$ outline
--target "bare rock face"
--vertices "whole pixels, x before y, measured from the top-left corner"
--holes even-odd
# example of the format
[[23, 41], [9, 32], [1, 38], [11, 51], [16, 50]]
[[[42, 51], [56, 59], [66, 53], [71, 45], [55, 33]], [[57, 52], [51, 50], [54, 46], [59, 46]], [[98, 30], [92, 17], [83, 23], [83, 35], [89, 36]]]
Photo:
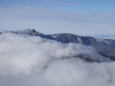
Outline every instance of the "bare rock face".
[[68, 43], [72, 42], [73, 43], [79, 43], [87, 46], [91, 46], [95, 48], [97, 51], [98, 52], [100, 52], [106, 55], [111, 56], [115, 56], [115, 40], [105, 39], [97, 39], [92, 37], [86, 36], [87, 37], [81, 36], [70, 34], [54, 34], [56, 35], [51, 35], [53, 39], [59, 41], [63, 43]]

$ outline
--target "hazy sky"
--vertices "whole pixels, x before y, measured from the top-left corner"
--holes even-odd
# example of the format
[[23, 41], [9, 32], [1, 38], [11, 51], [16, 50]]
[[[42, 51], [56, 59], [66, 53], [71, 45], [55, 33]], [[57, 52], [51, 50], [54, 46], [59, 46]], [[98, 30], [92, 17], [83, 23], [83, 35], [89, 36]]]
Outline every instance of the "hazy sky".
[[28, 28], [33, 29], [33, 28], [42, 33], [48, 34], [53, 33], [64, 33], [62, 32], [68, 33], [72, 33], [80, 35], [105, 35], [109, 34], [111, 35], [115, 33], [115, 0], [0, 0], [0, 31], [9, 30], [23, 29], [27, 29]]

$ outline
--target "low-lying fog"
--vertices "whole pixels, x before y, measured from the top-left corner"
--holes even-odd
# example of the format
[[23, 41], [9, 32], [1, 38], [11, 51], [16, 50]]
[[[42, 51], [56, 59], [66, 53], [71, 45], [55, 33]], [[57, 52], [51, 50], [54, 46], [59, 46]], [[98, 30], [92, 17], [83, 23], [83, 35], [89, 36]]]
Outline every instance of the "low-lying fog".
[[[9, 33], [5, 33], [5, 34], [0, 35], [0, 86], [115, 86], [115, 62], [105, 61], [104, 62], [105, 58], [99, 55], [93, 48], [89, 46], [85, 46], [78, 44], [68, 43], [70, 44], [63, 44], [55, 41], [44, 39], [39, 37], [35, 37], [24, 35], [18, 35]], [[78, 56], [82, 54], [92, 59], [102, 61], [101, 63], [94, 62], [92, 63], [82, 60], [78, 57], [74, 57], [74, 56]]]

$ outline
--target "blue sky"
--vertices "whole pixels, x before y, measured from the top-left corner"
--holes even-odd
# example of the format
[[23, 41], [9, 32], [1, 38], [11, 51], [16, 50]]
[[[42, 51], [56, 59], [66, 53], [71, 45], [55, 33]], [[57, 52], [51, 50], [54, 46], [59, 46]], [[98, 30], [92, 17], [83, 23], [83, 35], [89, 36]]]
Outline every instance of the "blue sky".
[[115, 0], [0, 0], [0, 31], [11, 30], [22, 29], [26, 29], [28, 28], [33, 29], [33, 28], [42, 33], [48, 34], [55, 33], [72, 33], [80, 35], [114, 35], [115, 33], [115, 4], [114, 6]]

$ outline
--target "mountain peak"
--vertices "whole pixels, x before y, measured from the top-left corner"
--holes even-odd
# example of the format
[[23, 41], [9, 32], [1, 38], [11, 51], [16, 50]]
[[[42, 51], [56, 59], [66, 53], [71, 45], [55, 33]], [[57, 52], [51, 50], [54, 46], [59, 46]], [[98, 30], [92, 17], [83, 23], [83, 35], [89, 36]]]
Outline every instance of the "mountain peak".
[[[35, 29], [19, 29], [21, 30], [12, 31], [15, 32], [22, 33], [26, 33], [35, 32], [33, 33], [37, 32]], [[38, 32], [38, 33], [39, 33], [40, 32]]]
[[18, 29], [20, 30], [11, 31], [7, 31], [4, 33], [9, 33], [7, 32], [18, 34], [22, 34], [34, 36], [40, 35], [42, 33], [40, 33], [34, 29]]

